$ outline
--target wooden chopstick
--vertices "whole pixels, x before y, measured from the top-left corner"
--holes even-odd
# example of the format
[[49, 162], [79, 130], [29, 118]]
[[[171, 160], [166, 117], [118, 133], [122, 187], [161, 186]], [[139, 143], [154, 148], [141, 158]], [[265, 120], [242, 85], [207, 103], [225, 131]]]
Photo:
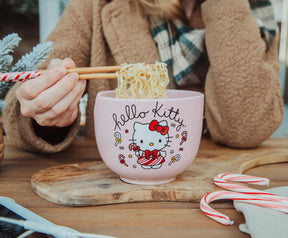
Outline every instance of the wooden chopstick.
[[[82, 79], [117, 79], [117, 76], [115, 72], [120, 70], [122, 66], [102, 66], [100, 67], [91, 67], [75, 68], [67, 69], [67, 73], [71, 73], [76, 72], [79, 74], [79, 78]], [[36, 70], [36, 71], [17, 72], [5, 73], [0, 73], [0, 82], [6, 81], [7, 82], [11, 82], [24, 81], [29, 79], [33, 79], [38, 77], [47, 71], [48, 70], [39, 70], [41, 71]], [[156, 65], [152, 64], [148, 66], [154, 66]]]
[[[67, 73], [71, 73], [76, 72], [79, 74], [79, 79], [83, 79], [87, 80], [92, 79], [117, 79], [117, 77], [116, 73], [105, 73], [108, 72], [115, 72], [120, 70], [121, 68], [121, 66], [99, 66], [97, 67], [87, 67], [73, 68], [67, 69]], [[41, 71], [41, 74], [45, 72], [46, 71]], [[154, 66], [154, 64], [149, 65], [152, 66]]]
[[87, 79], [85, 80], [92, 79], [117, 79], [117, 77], [116, 73], [92, 73], [90, 74], [79, 74], [79, 79]]
[[121, 68], [121, 66], [104, 66], [100, 67], [90, 67], [76, 68], [72, 68], [67, 70], [68, 73], [77, 72], [79, 75], [79, 79], [116, 79], [117, 77], [116, 73], [104, 73], [107, 72], [112, 72], [119, 71]]
[[[119, 71], [121, 68], [121, 66], [100, 66], [96, 67], [89, 67], [71, 68], [67, 69], [67, 73], [71, 73], [76, 72], [79, 74], [91, 74], [95, 73], [96, 74], [98, 73], [113, 72]], [[41, 70], [41, 74], [47, 71], [45, 70]], [[152, 64], [148, 66], [154, 66], [154, 64]]]
[[119, 71], [121, 68], [121, 66], [104, 66], [100, 67], [89, 67], [75, 68], [71, 68], [67, 70], [68, 73], [77, 72], [79, 74], [86, 74], [95, 73], [112, 72]]
[[[71, 73], [75, 72], [79, 74], [79, 79], [116, 79], [117, 77], [116, 73], [105, 73], [108, 72], [115, 72], [120, 70], [121, 68], [121, 66], [103, 66], [99, 67], [87, 67], [73, 68], [67, 69], [67, 73]], [[40, 70], [41, 74], [45, 73], [48, 70]]]

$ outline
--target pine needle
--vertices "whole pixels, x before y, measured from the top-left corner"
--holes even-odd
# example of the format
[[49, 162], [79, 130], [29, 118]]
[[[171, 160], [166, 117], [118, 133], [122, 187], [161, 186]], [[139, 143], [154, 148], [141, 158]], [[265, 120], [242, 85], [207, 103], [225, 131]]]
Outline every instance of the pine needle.
[[17, 33], [11, 33], [3, 38], [0, 42], [0, 57], [1, 57], [10, 53], [14, 51], [14, 48], [18, 46], [21, 39], [18, 35]]
[[47, 42], [43, 43], [40, 43], [34, 47], [33, 46], [32, 52], [26, 54], [16, 63], [14, 67], [12, 67], [12, 72], [29, 71], [35, 70], [39, 64], [40, 64], [45, 61], [45, 60], [49, 55], [53, 48], [53, 43], [51, 42]]

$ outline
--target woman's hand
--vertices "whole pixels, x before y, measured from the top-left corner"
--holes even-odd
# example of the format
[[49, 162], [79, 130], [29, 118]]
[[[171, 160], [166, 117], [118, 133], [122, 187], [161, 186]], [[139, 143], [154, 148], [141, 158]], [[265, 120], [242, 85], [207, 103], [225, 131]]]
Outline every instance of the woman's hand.
[[17, 89], [16, 96], [20, 102], [21, 112], [25, 117], [30, 117], [36, 120], [37, 123], [42, 126], [54, 126], [63, 127], [71, 125], [76, 118], [78, 113], [78, 104], [82, 95], [83, 95], [86, 85], [86, 80], [79, 80], [79, 75], [76, 73], [71, 73], [67, 74], [67, 69], [76, 67], [75, 63], [70, 58], [65, 58], [64, 60], [56, 59], [51, 60], [47, 72], [37, 78], [26, 81]]

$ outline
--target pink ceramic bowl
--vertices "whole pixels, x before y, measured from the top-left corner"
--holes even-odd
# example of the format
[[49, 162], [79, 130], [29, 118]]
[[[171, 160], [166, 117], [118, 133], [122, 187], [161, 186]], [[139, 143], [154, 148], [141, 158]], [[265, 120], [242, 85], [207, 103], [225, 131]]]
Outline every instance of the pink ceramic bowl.
[[97, 94], [94, 110], [94, 118], [95, 132], [97, 144], [100, 154], [105, 164], [113, 171], [120, 176], [123, 181], [134, 184], [152, 185], [166, 183], [172, 181], [192, 163], [198, 151], [202, 130], [204, 99], [204, 94], [195, 91], [173, 90], [167, 90], [168, 99], [121, 99], [115, 98], [115, 91], [104, 91]]

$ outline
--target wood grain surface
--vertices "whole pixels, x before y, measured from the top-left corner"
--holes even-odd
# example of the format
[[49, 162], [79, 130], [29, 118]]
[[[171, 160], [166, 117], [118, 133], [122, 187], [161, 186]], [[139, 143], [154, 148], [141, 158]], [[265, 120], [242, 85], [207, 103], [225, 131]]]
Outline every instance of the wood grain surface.
[[51, 202], [63, 205], [72, 206], [83, 206], [100, 205], [118, 203], [161, 201], [192, 201], [199, 202], [203, 196], [207, 193], [217, 189], [212, 182], [216, 174], [223, 173], [242, 173], [248, 169], [261, 165], [288, 161], [288, 148], [268, 149], [262, 148], [251, 150], [234, 150], [226, 148], [219, 148], [211, 152], [200, 150], [193, 164], [188, 168], [172, 182], [160, 185], [146, 186], [129, 184], [121, 181], [115, 173], [110, 170], [106, 166], [102, 161], [83, 163], [68, 164], [50, 167], [35, 173], [32, 177], [31, 182], [33, 190], [41, 197]]
[[[125, 203], [84, 207], [70, 207], [52, 203], [34, 193], [31, 187], [31, 176], [44, 169], [65, 164], [89, 163], [99, 161], [95, 147], [95, 141], [80, 137], [76, 139], [73, 145], [63, 152], [55, 154], [41, 154], [22, 151], [12, 144], [5, 143], [4, 158], [0, 167], [0, 196], [10, 197], [23, 206], [58, 225], [67, 226], [82, 232], [107, 235], [122, 238], [173, 238], [177, 237], [186, 238], [202, 237], [206, 238], [249, 238], [250, 236], [239, 231], [238, 225], [245, 222], [243, 215], [235, 210], [231, 201], [222, 201], [213, 203], [212, 207], [230, 217], [236, 223], [232, 226], [223, 226], [208, 218], [199, 210], [199, 202], [178, 202], [174, 201], [164, 202], [160, 201], [152, 202]], [[214, 144], [208, 139], [202, 139], [197, 158], [208, 161], [212, 157], [233, 157], [247, 153], [259, 153], [287, 149], [288, 138], [273, 138], [263, 143], [259, 148], [251, 150], [235, 150]], [[268, 165], [258, 166], [245, 171], [246, 174], [270, 178], [270, 187], [288, 186], [288, 163], [277, 163]], [[230, 172], [225, 166], [221, 172]], [[213, 192], [216, 188], [210, 180]], [[267, 188], [256, 186], [260, 189]]]

